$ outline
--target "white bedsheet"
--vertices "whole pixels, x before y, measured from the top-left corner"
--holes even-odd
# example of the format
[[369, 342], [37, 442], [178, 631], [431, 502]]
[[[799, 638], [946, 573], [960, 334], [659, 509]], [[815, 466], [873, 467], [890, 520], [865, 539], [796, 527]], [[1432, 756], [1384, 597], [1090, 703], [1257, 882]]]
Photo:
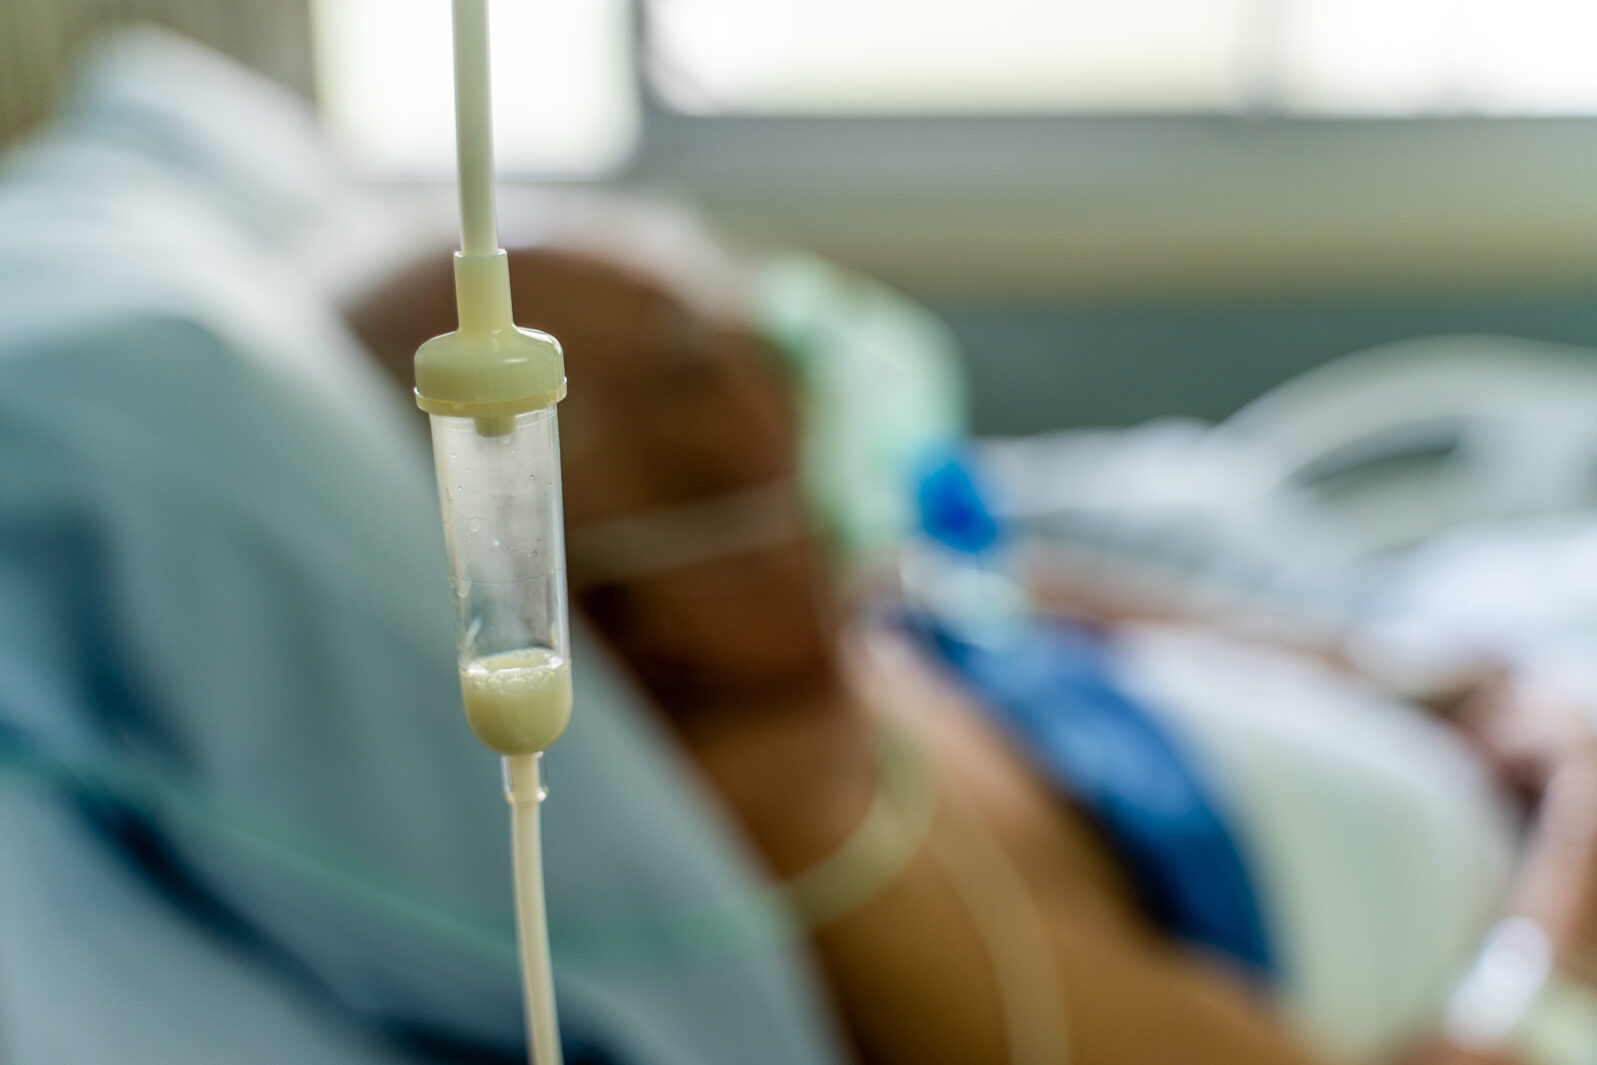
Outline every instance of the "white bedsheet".
[[1514, 841], [1508, 809], [1454, 733], [1420, 713], [1312, 664], [1191, 630], [1153, 627], [1128, 632], [1119, 644], [1120, 676], [1199, 758], [1228, 811], [1260, 890], [1266, 922], [1284, 970], [1283, 1004], [1309, 1038], [1335, 1056], [1361, 1060], [1392, 1052], [1433, 1027], [1451, 990], [1478, 950], [1485, 931], [1501, 913]]

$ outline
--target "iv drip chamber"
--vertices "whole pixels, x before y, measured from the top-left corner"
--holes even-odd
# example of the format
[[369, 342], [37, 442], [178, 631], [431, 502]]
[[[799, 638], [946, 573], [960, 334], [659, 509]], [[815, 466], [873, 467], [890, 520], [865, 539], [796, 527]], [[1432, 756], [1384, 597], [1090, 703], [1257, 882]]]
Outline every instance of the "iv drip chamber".
[[481, 419], [431, 414], [433, 445], [446, 542], [462, 695], [469, 725], [483, 744], [504, 755], [530, 754], [547, 748], [564, 732], [571, 716], [572, 694], [561, 497], [560, 463], [556, 407], [552, 405], [511, 416], [484, 433]]

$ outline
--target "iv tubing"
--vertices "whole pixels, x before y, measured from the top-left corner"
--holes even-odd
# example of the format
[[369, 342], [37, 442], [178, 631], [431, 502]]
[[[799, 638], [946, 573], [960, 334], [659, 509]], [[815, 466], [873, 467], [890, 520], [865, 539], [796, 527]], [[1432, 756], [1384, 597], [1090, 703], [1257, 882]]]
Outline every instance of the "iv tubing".
[[463, 255], [470, 257], [494, 256], [498, 249], [495, 211], [487, 0], [453, 0], [453, 26], [456, 128]]
[[530, 1061], [535, 1065], [561, 1065], [562, 1059], [551, 965], [542, 867], [540, 806], [547, 792], [542, 780], [541, 753], [505, 757], [504, 764], [506, 793], [511, 809], [517, 923]]

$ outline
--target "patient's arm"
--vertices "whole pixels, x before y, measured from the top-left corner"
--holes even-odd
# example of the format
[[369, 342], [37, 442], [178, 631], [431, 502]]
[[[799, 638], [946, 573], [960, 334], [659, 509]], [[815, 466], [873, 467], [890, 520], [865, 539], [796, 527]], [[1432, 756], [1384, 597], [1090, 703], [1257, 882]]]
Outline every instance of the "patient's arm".
[[1527, 799], [1533, 814], [1526, 852], [1513, 903], [1515, 912], [1531, 918], [1552, 938], [1565, 972], [1597, 988], [1597, 734], [1590, 724], [1591, 717], [1559, 691], [1523, 680], [1517, 683], [1505, 680], [1479, 692], [1460, 711], [1460, 725], [1503, 781]]
[[1381, 644], [1344, 619], [1331, 615], [1315, 617], [1274, 602], [1199, 594], [1190, 581], [1160, 570], [1129, 564], [1108, 572], [1100, 565], [1087, 569], [1046, 554], [1027, 566], [1025, 582], [1041, 608], [1085, 624], [1107, 629], [1127, 623], [1173, 623], [1213, 630], [1239, 641], [1263, 645], [1313, 660], [1449, 721], [1477, 692], [1500, 682], [1506, 670], [1502, 662], [1484, 657], [1446, 662], [1416, 660], [1402, 649]]
[[[1057, 975], [1054, 1007], [1064, 1022], [1064, 1045], [1042, 1059], [1104, 1065], [1170, 1061], [1235, 1065], [1307, 1065], [1320, 1060], [1286, 1031], [1278, 1014], [1241, 984], [1157, 938], [1132, 905], [1127, 885], [1093, 833], [955, 693], [921, 665], [913, 651], [888, 633], [865, 638], [850, 659], [848, 696], [840, 703], [789, 704], [766, 716], [757, 705], [700, 719], [688, 740], [709, 776], [779, 873], [796, 873], [846, 836], [869, 800], [871, 770], [861, 751], [870, 715], [908, 733], [932, 756], [944, 804], [928, 847], [885, 891], [853, 914], [818, 931], [816, 943], [831, 985], [866, 1060], [879, 1065], [973, 1065], [1008, 1061], [1002, 998], [993, 973], [993, 948], [945, 856], [964, 853], [994, 885], [1003, 866], [1015, 870], [1022, 887], [1007, 902], [1021, 942], [1042, 943]], [[1512, 1059], [1471, 1054], [1437, 1040], [1406, 1055], [1400, 1065], [1505, 1065]], [[1589, 906], [1594, 894], [1566, 864], [1544, 872]], [[984, 835], [1004, 851], [997, 864], [980, 854]], [[1531, 914], [1557, 927], [1546, 908]]]

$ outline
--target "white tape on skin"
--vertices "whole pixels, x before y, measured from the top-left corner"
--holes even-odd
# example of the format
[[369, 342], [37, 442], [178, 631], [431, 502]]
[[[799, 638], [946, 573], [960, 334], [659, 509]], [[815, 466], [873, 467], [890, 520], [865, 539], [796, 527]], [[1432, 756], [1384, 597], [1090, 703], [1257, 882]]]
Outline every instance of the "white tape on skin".
[[1489, 935], [1476, 963], [1450, 1000], [1443, 1024], [1444, 1034], [1459, 1047], [1474, 1052], [1509, 1051], [1531, 1065], [1597, 1065], [1597, 992], [1558, 973], [1554, 967], [1554, 950], [1546, 934], [1531, 920], [1518, 916], [1501, 922]]

